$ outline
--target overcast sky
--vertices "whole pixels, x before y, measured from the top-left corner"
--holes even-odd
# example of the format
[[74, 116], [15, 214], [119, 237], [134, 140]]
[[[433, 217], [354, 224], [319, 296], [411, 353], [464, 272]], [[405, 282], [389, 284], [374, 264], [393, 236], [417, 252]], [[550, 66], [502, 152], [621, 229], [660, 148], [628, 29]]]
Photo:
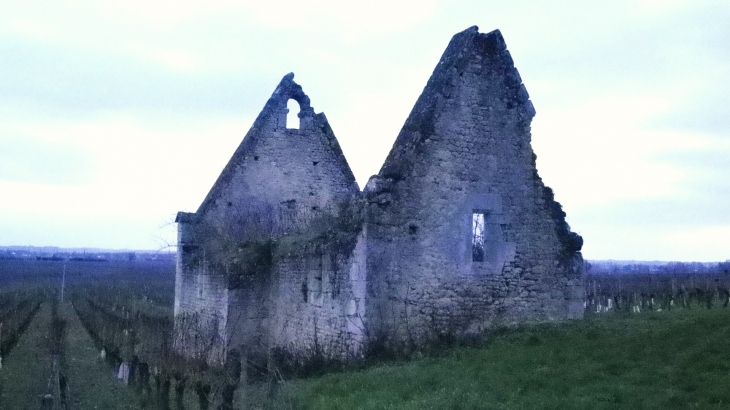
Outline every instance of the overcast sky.
[[0, 0], [0, 245], [20, 245], [152, 249], [175, 242], [174, 214], [180, 210], [195, 211], [281, 78], [290, 71], [309, 96], [316, 112], [325, 112], [361, 187], [378, 171], [407, 116], [453, 34], [476, 24], [482, 33], [500, 28], [536, 109], [532, 135], [539, 173], [566, 210], [571, 227], [585, 238], [584, 256], [589, 259], [716, 261], [730, 258], [730, 1], [485, 1], [461, 2], [429, 0], [407, 1], [169, 1], [133, 0], [32, 2]]

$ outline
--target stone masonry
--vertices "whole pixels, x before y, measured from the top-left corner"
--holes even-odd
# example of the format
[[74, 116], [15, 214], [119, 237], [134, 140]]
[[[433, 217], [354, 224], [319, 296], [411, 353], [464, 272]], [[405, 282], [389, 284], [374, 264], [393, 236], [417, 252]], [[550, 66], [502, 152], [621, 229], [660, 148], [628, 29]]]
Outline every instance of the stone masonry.
[[[290, 74], [284, 77], [196, 213], [178, 213], [178, 256], [175, 309], [177, 349], [187, 355], [221, 363], [231, 349], [240, 349], [252, 360], [274, 360], [281, 367], [301, 367], [313, 360], [352, 360], [380, 352], [408, 353], [441, 341], [478, 337], [491, 326], [582, 317], [583, 305], [581, 237], [570, 231], [560, 205], [538, 175], [530, 140], [530, 122], [536, 113], [498, 29], [484, 35], [474, 26], [454, 36], [405, 123], [379, 173], [360, 190], [323, 113], [315, 114], [308, 98]], [[294, 98], [300, 106], [299, 124], [287, 124], [287, 101]]]

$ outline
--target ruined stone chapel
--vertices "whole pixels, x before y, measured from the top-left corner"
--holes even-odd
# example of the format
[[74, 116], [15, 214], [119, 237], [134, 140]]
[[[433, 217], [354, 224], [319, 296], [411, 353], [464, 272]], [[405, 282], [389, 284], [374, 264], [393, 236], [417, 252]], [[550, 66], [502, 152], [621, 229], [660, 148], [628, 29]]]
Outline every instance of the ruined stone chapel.
[[[176, 348], [184, 354], [221, 362], [232, 349], [242, 349], [249, 355], [276, 355], [298, 364], [315, 357], [349, 361], [382, 351], [411, 352], [434, 342], [476, 337], [492, 326], [582, 317], [583, 308], [581, 237], [570, 230], [561, 207], [538, 175], [529, 131], [535, 111], [500, 32], [479, 33], [476, 26], [454, 35], [401, 130], [383, 166], [361, 191], [324, 114], [315, 112], [307, 96], [289, 73], [283, 78], [195, 214], [178, 212], [178, 251], [175, 300]], [[287, 127], [287, 102], [292, 98], [301, 106], [299, 128]]]

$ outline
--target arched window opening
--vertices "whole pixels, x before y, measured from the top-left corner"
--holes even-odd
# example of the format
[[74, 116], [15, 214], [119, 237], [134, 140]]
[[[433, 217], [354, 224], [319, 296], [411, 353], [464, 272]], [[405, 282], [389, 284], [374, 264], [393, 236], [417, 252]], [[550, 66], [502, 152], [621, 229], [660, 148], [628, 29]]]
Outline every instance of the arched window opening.
[[293, 99], [289, 99], [287, 103], [287, 108], [288, 110], [286, 122], [286, 128], [291, 129], [300, 129], [300, 120], [298, 116], [300, 109], [299, 103]]

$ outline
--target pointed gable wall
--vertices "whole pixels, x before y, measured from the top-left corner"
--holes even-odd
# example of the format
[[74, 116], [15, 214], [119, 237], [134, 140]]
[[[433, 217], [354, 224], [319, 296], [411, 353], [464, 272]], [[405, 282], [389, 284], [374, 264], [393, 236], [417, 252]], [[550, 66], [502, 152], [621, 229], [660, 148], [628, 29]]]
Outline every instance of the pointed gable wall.
[[[479, 331], [494, 322], [530, 319], [557, 319], [580, 314], [580, 237], [569, 232], [561, 209], [537, 174], [534, 155], [530, 143], [530, 124], [535, 112], [499, 30], [483, 34], [473, 27], [453, 37], [402, 129], [379, 174], [371, 178], [365, 189], [368, 202], [368, 253], [369, 287], [373, 289], [369, 315], [374, 318], [390, 311], [390, 322], [382, 324], [384, 329], [410, 329], [400, 340], [419, 340], [444, 334], [462, 334]], [[478, 258], [474, 258], [474, 216], [479, 214], [481, 253]]]
[[[229, 347], [244, 345], [258, 348], [279, 343], [282, 338], [317, 339], [317, 328], [313, 336], [307, 335], [313, 328], [306, 326], [319, 313], [302, 297], [301, 284], [327, 277], [346, 297], [349, 284], [347, 277], [323, 274], [322, 252], [312, 253], [290, 237], [305, 237], [311, 225], [329, 219], [359, 194], [359, 188], [324, 114], [316, 114], [302, 88], [293, 81], [294, 74], [288, 74], [281, 81], [195, 214], [180, 213], [177, 218], [179, 233], [175, 312], [177, 329], [181, 333], [177, 348], [189, 355], [204, 355], [212, 362], [221, 361]], [[287, 103], [291, 98], [300, 105], [298, 129], [287, 128]], [[297, 321], [277, 322], [277, 312], [287, 308], [299, 309]], [[348, 255], [332, 255], [333, 270], [347, 272]], [[327, 304], [327, 313], [334, 312], [337, 326], [347, 318], [339, 317], [343, 309], [334, 310]], [[196, 333], [205, 335], [202, 344], [197, 342]], [[291, 253], [294, 261], [305, 261], [298, 264], [286, 260]], [[350, 296], [344, 302], [330, 300], [330, 304], [348, 303]], [[340, 332], [332, 331], [333, 337], [340, 337]], [[320, 325], [319, 332], [328, 329]]]
[[[219, 222], [221, 226], [268, 220], [261, 229], [276, 233], [285, 231], [295, 224], [312, 217], [339, 200], [351, 197], [359, 192], [359, 188], [336, 139], [323, 113], [315, 114], [309, 99], [300, 86], [293, 81], [294, 74], [288, 74], [282, 80], [203, 202], [197, 212], [200, 217], [210, 222]], [[301, 107], [299, 129], [287, 128], [287, 101], [294, 99]], [[231, 235], [240, 238], [259, 233], [231, 231]]]

